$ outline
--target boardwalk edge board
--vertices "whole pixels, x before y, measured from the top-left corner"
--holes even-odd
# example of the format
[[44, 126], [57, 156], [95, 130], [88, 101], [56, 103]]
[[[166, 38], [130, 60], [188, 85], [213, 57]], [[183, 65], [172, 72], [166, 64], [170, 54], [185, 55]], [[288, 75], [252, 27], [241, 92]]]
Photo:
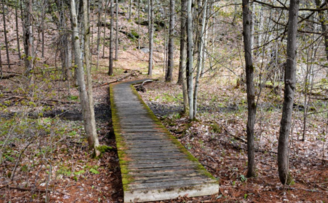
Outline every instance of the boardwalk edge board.
[[[140, 202], [160, 200], [171, 199], [186, 195], [190, 197], [195, 196], [199, 196], [210, 195], [218, 193], [219, 185], [217, 181], [199, 162], [162, 124], [142, 99], [135, 89], [133, 85], [139, 82], [136, 81], [134, 82], [127, 82], [125, 85], [129, 87], [118, 87], [115, 92], [123, 90], [127, 88], [131, 88], [130, 90], [137, 98], [141, 104], [142, 108], [147, 111], [147, 115], [154, 123], [154, 129], [157, 129], [167, 136], [167, 140], [171, 141], [178, 151], [185, 155], [186, 159], [193, 163], [195, 167], [195, 171], [204, 177], [204, 183], [191, 184], [190, 186], [186, 185], [179, 185], [166, 188], [160, 188], [137, 189], [139, 187], [135, 187], [131, 186], [138, 183], [139, 182], [134, 179], [132, 171], [128, 169], [130, 164], [130, 166], [138, 162], [132, 163], [134, 156], [129, 156], [128, 154], [131, 149], [126, 142], [124, 123], [121, 126], [122, 118], [119, 113], [121, 109], [115, 104], [114, 91], [115, 86], [125, 84], [123, 83], [114, 84], [110, 85], [110, 101], [112, 116], [112, 120], [117, 147], [122, 177], [122, 181], [124, 193], [124, 202]], [[163, 170], [171, 170], [168, 168], [163, 168]], [[133, 187], [129, 188], [129, 186]]]

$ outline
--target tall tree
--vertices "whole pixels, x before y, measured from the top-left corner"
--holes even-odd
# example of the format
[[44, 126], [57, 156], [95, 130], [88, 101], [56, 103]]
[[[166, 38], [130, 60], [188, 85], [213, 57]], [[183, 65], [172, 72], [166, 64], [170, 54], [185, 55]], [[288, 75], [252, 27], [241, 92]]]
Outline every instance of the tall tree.
[[132, 8], [133, 0], [129, 0], [129, 4], [128, 13], [128, 20], [131, 20]]
[[113, 75], [113, 25], [114, 27], [113, 23], [114, 22], [113, 20], [114, 16], [113, 9], [113, 0], [110, 0], [110, 45], [109, 50], [110, 48], [109, 55], [109, 68], [108, 75]]
[[[45, 31], [45, 27], [44, 23], [45, 19], [45, 12], [46, 14], [45, 10], [47, 5], [47, 0], [43, 0], [42, 7], [41, 5], [42, 9], [41, 14], [42, 15], [41, 20], [41, 29], [42, 41], [41, 39], [42, 43], [42, 47], [41, 52], [42, 57], [44, 57], [44, 53], [45, 37], [44, 35]], [[62, 4], [64, 4], [63, 2]]]
[[118, 0], [116, 0], [116, 14], [115, 19], [116, 25], [115, 40], [115, 60], [118, 60], [118, 29], [119, 31], [118, 26]]
[[289, 172], [289, 145], [288, 145], [291, 126], [292, 114], [293, 108], [294, 94], [296, 82], [296, 53], [297, 31], [298, 19], [299, 4], [299, 0], [291, 0], [290, 3], [289, 12], [287, 50], [287, 57], [285, 75], [285, 87], [283, 107], [280, 130], [279, 134], [278, 151], [278, 165], [279, 177], [282, 184], [291, 184], [292, 178]]
[[33, 58], [34, 60], [33, 51], [33, 32], [32, 19], [33, 21], [32, 12], [32, 0], [25, 0], [25, 3], [23, 27], [24, 34], [23, 35], [24, 44], [25, 58], [24, 57], [26, 70], [25, 73], [28, 75], [33, 69]]
[[184, 113], [187, 113], [188, 105], [188, 97], [186, 79], [186, 26], [187, 2], [188, 4], [187, 0], [181, 0], [181, 20], [180, 24], [181, 28], [180, 39], [180, 52], [179, 69], [178, 84], [182, 84], [183, 97], [184, 101]]
[[100, 24], [101, 22], [101, 18], [100, 20], [101, 16], [103, 4], [103, 1], [101, 0], [99, 0], [98, 5], [98, 21], [97, 25], [98, 23], [97, 39], [97, 61], [96, 70], [98, 70], [99, 66], [99, 60], [100, 44], [100, 40], [101, 28]]
[[6, 51], [7, 59], [8, 66], [9, 70], [11, 68], [10, 65], [9, 47], [9, 43], [7, 37], [6, 21], [6, 20], [5, 16], [6, 18], [5, 5], [5, 0], [2, 1], [3, 19], [4, 32], [5, 40]]
[[149, 11], [148, 16], [149, 22], [148, 20], [149, 28], [149, 58], [148, 71], [148, 75], [151, 76], [152, 76], [153, 62], [153, 41], [154, 23], [154, 15], [153, 4], [153, 0], [149, 0]]
[[[107, 3], [105, 0], [105, 13], [104, 22], [106, 22], [107, 16], [108, 5], [110, 2], [110, 0], [107, 0]], [[104, 26], [103, 37], [104, 41], [105, 39], [106, 33], [106, 26]], [[103, 53], [102, 57], [104, 58], [105, 50], [105, 46], [104, 44], [103, 47]], [[105, 44], [105, 41], [103, 43]]]
[[19, 33], [18, 18], [18, 9], [20, 5], [20, 0], [18, 0], [17, 3], [17, 5], [15, 7], [15, 17], [16, 33], [16, 38], [17, 42], [18, 56], [20, 62], [21, 59], [20, 45], [19, 38]]
[[196, 116], [197, 112], [197, 100], [199, 83], [199, 79], [202, 68], [203, 53], [204, 43], [205, 24], [206, 18], [207, 4], [207, 0], [204, 0], [204, 4], [202, 9], [203, 13], [202, 13], [203, 15], [201, 21], [201, 27], [199, 37], [199, 42], [198, 46], [199, 50], [197, 61], [197, 71], [195, 83], [194, 96], [194, 117]]
[[174, 65], [174, 33], [175, 15], [175, 0], [170, 0], [170, 18], [169, 29], [169, 33], [168, 52], [168, 59], [167, 64], [168, 62], [167, 69], [165, 79], [166, 82], [170, 82], [172, 81], [172, 77]]
[[85, 41], [84, 45], [85, 63], [86, 70], [87, 74], [87, 96], [86, 108], [88, 108], [85, 116], [86, 118], [86, 123], [88, 130], [86, 131], [87, 133], [87, 137], [89, 145], [89, 148], [94, 149], [96, 157], [100, 155], [100, 153], [98, 149], [99, 143], [96, 128], [95, 116], [94, 109], [93, 95], [92, 88], [92, 79], [91, 74], [90, 57], [91, 59], [90, 52], [90, 30], [89, 15], [87, 15], [88, 11], [88, 0], [83, 0], [83, 4], [84, 30], [85, 28], [84, 37]]
[[181, 11], [180, 34], [180, 49], [179, 68], [179, 72], [177, 84], [182, 84], [184, 71], [185, 67], [186, 51], [186, 18], [187, 4], [187, 0], [181, 0]]
[[247, 177], [253, 177], [256, 175], [255, 171], [254, 148], [254, 129], [256, 114], [255, 92], [253, 79], [254, 77], [254, 69], [252, 57], [252, 25], [253, 23], [252, 18], [252, 14], [250, 10], [250, 4], [249, 0], [242, 0], [243, 18], [243, 26], [244, 46], [244, 50], [246, 66], [246, 74], [247, 96], [248, 111], [247, 132], [247, 139], [248, 161], [248, 166]]
[[[319, 9], [318, 14], [319, 18], [323, 35], [324, 37], [325, 51], [327, 59], [328, 61], [328, 36], [327, 23], [327, 19], [325, 14], [324, 11], [320, 10]], [[321, 6], [321, 0], [315, 0], [315, 1], [317, 8], [320, 8]], [[326, 6], [328, 9], [328, 4], [327, 0], [323, 0], [323, 2]]]
[[189, 111], [189, 116], [192, 121], [194, 119], [193, 98], [193, 30], [192, 25], [193, 21], [192, 14], [192, 0], [188, 0], [187, 9], [187, 58], [186, 62], [187, 72], [187, 83], [188, 91]]
[[[79, 92], [82, 109], [83, 120], [89, 146], [89, 147], [94, 149], [96, 156], [99, 155], [99, 151], [95, 149], [99, 144], [96, 133], [95, 129], [95, 123], [92, 123], [92, 117], [94, 117], [94, 113], [92, 114], [91, 108], [93, 108], [92, 103], [89, 99], [92, 95], [92, 90], [90, 91], [90, 86], [92, 88], [91, 80], [90, 79], [91, 77], [89, 73], [88, 68], [90, 70], [90, 63], [88, 67], [87, 66], [89, 96], [86, 89], [84, 77], [83, 63], [82, 62], [80, 44], [80, 37], [79, 33], [77, 16], [76, 11], [76, 7], [75, 0], [71, 0], [71, 11], [73, 30], [74, 42], [75, 58], [75, 62], [77, 66], [77, 75], [79, 86]], [[83, 0], [83, 4], [84, 18], [84, 24], [89, 21], [85, 20], [88, 18], [86, 14], [87, 12], [87, 4], [86, 0]], [[89, 64], [88, 60], [90, 56], [87, 49], [85, 51], [86, 66]], [[84, 33], [87, 39], [90, 31], [88, 24], [87, 24], [84, 29], [89, 29]], [[89, 40], [86, 40], [85, 44], [85, 48], [89, 48]]]

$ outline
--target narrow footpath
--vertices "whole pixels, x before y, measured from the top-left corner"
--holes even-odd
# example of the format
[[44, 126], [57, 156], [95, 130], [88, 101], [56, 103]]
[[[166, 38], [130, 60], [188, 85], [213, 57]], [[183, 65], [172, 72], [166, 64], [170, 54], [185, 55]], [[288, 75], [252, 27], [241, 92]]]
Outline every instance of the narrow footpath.
[[217, 181], [180, 143], [160, 122], [153, 113], [143, 101], [132, 85], [144, 80], [133, 81], [115, 84], [110, 86], [110, 93], [112, 117], [118, 152], [121, 170], [124, 193], [124, 202], [140, 202], [171, 199], [186, 195], [190, 197], [197, 196], [211, 195], [217, 193], [219, 189], [219, 185]]

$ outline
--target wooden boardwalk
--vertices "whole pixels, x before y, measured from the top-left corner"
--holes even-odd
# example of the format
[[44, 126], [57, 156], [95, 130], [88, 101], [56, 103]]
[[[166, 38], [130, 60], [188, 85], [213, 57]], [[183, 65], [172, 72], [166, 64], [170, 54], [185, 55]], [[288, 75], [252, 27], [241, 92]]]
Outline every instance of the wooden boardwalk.
[[219, 186], [218, 183], [206, 170], [169, 132], [159, 121], [153, 113], [142, 100], [141, 98], [131, 85], [140, 81], [135, 81], [116, 84], [110, 87], [110, 94], [113, 123], [120, 163], [124, 193], [124, 202], [140, 202], [171, 199], [184, 195], [193, 196], [200, 196], [218, 193]]

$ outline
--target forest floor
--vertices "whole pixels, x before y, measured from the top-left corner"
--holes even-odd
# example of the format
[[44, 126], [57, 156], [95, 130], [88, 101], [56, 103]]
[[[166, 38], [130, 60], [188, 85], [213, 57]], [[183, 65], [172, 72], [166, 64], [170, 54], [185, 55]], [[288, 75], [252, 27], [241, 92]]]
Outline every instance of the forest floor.
[[[181, 86], [165, 82], [161, 79], [145, 85], [146, 93], [139, 92], [145, 101], [163, 123], [181, 142], [220, 182], [220, 193], [211, 196], [190, 198], [186, 197], [160, 202], [280, 202], [285, 201], [296, 202], [309, 201], [328, 202], [328, 165], [326, 148], [326, 120], [315, 114], [310, 118], [305, 142], [298, 141], [297, 136], [302, 133], [302, 111], [296, 109], [294, 113], [293, 130], [290, 147], [290, 168], [294, 181], [293, 185], [284, 188], [279, 181], [277, 169], [277, 141], [281, 111], [281, 100], [282, 92], [274, 96], [271, 89], [263, 89], [265, 96], [258, 110], [258, 120], [256, 128], [256, 148], [257, 178], [246, 178], [247, 164], [246, 135], [245, 127], [247, 115], [245, 99], [245, 90], [221, 79], [204, 78], [200, 87], [199, 106], [199, 113], [196, 121], [189, 122], [187, 117], [182, 114], [182, 99]], [[41, 77], [36, 79], [38, 87], [34, 87], [33, 93], [24, 91], [24, 84], [19, 76], [0, 81], [2, 110], [1, 117], [1, 152], [4, 159], [0, 167], [1, 176], [0, 201], [9, 202], [18, 202], [31, 201], [42, 202], [48, 200], [52, 202], [122, 202], [123, 195], [119, 164], [116, 149], [115, 139], [111, 131], [108, 83], [127, 76], [126, 80], [131, 80], [148, 77], [139, 73], [145, 73], [146, 69], [137, 67], [128, 69], [124, 67], [117, 67], [114, 77], [108, 77], [106, 66], [94, 72], [94, 93], [98, 135], [101, 144], [113, 148], [104, 152], [100, 159], [93, 159], [87, 148], [87, 143], [84, 135], [78, 98], [78, 92], [74, 86], [67, 97], [67, 82], [59, 80], [45, 81]], [[19, 72], [18, 67], [12, 69], [7, 72]], [[132, 53], [122, 53], [122, 57], [129, 55]], [[133, 65], [137, 61], [130, 61]], [[271, 102], [267, 103], [268, 98]]]

